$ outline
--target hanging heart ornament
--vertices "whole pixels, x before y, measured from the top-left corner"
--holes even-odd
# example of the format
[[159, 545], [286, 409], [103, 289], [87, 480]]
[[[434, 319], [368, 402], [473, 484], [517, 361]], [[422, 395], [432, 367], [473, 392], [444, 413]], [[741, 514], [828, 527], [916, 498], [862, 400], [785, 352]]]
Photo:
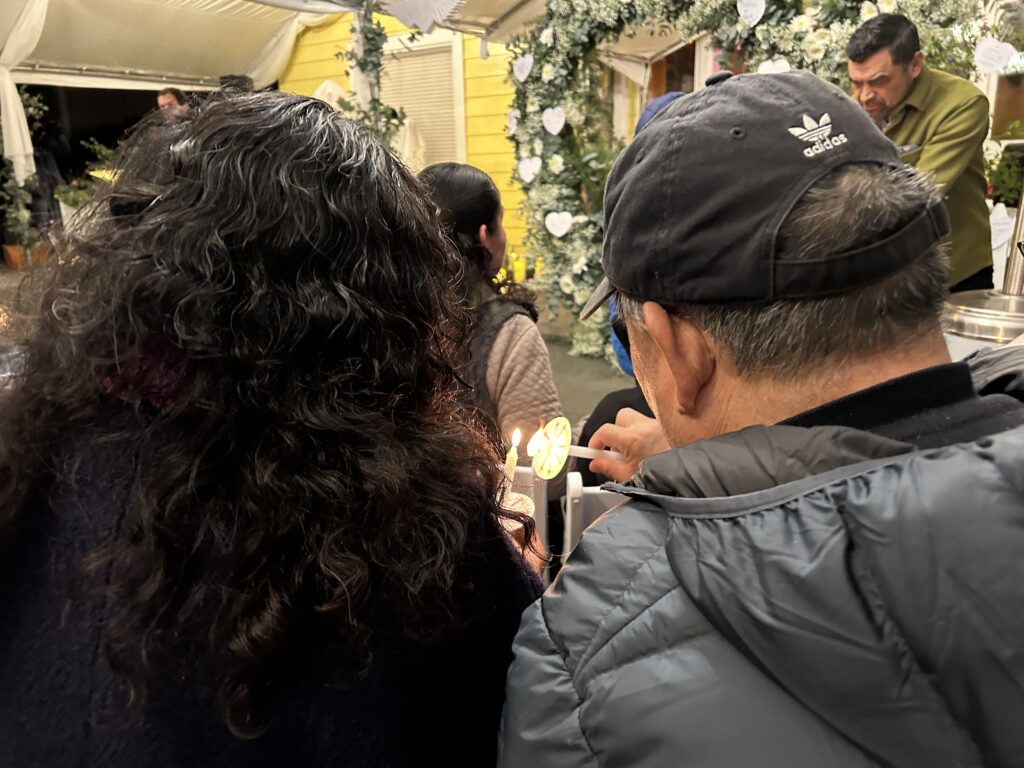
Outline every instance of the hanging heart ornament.
[[521, 83], [526, 80], [532, 70], [534, 63], [534, 59], [533, 55], [528, 53], [514, 60], [512, 67], [514, 77]]
[[546, 130], [553, 135], [558, 135], [564, 127], [566, 120], [566, 114], [564, 108], [560, 106], [545, 109], [542, 114], [542, 122]]

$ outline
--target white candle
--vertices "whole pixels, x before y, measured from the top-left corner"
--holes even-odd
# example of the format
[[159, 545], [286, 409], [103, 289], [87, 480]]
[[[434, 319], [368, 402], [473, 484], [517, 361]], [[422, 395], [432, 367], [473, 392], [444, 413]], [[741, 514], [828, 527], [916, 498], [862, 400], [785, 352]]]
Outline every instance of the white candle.
[[569, 455], [579, 458], [590, 459], [607, 458], [612, 460], [625, 461], [626, 457], [621, 453], [615, 451], [595, 449], [581, 446], [571, 445], [568, 449]]
[[506, 456], [505, 463], [505, 473], [510, 485], [514, 482], [516, 468], [518, 464], [518, 453], [517, 448], [521, 440], [521, 430], [517, 427], [512, 434], [511, 441], [511, 446]]

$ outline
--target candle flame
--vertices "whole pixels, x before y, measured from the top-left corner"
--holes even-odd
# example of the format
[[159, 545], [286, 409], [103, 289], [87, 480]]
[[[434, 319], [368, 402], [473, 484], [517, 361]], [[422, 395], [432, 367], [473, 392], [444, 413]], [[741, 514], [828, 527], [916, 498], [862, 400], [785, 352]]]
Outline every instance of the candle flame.
[[513, 447], [518, 447], [521, 441], [522, 434], [520, 429], [516, 428], [512, 434], [511, 442]]
[[541, 450], [546, 439], [542, 429], [538, 429], [531, 437], [527, 445], [527, 455], [532, 458], [535, 455]]

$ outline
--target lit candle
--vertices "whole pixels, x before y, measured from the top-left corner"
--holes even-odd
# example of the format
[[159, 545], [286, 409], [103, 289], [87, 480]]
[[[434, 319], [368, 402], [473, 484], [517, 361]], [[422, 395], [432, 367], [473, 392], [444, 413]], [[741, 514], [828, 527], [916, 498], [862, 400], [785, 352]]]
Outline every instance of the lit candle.
[[506, 456], [505, 463], [505, 473], [510, 485], [514, 482], [515, 472], [518, 462], [518, 453], [517, 449], [521, 439], [521, 430], [517, 428], [512, 432], [511, 442], [511, 446]]
[[516, 283], [522, 283], [526, 278], [526, 263], [525, 258], [519, 257], [515, 257], [513, 261], [513, 278]]

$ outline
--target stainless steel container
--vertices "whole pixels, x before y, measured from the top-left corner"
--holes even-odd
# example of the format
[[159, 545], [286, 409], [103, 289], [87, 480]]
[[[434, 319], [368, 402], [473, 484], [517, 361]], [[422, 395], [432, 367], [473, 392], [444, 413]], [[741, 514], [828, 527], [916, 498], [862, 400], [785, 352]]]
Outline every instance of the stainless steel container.
[[946, 304], [943, 320], [946, 332], [958, 336], [1000, 344], [1010, 342], [1024, 333], [1024, 244], [1024, 192], [1018, 209], [1013, 234], [1008, 247], [1006, 270], [1002, 288], [965, 292], [951, 295]]

